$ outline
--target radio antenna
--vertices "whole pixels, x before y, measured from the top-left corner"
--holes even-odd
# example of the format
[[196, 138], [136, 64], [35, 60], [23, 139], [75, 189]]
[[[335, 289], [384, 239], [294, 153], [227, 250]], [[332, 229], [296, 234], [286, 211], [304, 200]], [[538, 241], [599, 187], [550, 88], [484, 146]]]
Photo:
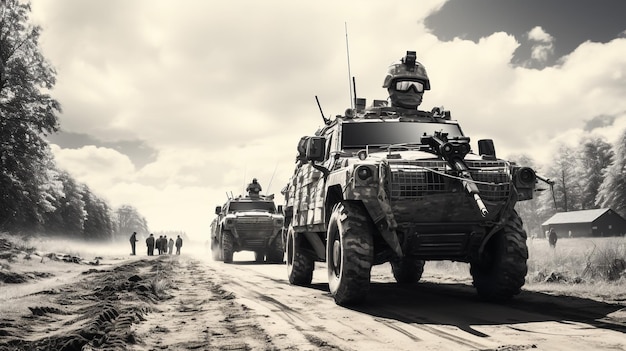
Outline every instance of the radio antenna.
[[354, 102], [356, 98], [356, 96], [353, 97], [353, 90], [351, 82], [352, 75], [351, 74], [350, 61], [349, 48], [348, 37], [347, 22], [344, 22], [346, 41], [347, 64], [348, 72], [349, 83], [350, 101], [350, 107], [354, 109]]
[[247, 163], [244, 169], [243, 180], [242, 190], [244, 195], [245, 195], [246, 183]]
[[266, 191], [266, 194], [270, 193], [269, 192], [269, 188], [270, 188], [275, 174], [277, 169], [278, 163], [278, 161], [275, 166], [274, 170], [270, 179], [270, 181], [268, 185], [268, 187]]
[[323, 113], [321, 105], [317, 96], [316, 94], [315, 98], [320, 112], [322, 116], [323, 120], [326, 126], [330, 124], [330, 119], [326, 118]]

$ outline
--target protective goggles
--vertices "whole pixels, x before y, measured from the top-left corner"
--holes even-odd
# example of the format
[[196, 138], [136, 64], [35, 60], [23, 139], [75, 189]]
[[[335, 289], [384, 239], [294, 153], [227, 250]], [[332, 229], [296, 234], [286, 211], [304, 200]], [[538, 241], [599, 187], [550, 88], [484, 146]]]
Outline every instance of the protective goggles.
[[423, 83], [416, 81], [400, 80], [395, 82], [395, 90], [397, 91], [404, 92], [408, 92], [412, 87], [416, 92], [420, 93], [424, 92], [424, 87]]

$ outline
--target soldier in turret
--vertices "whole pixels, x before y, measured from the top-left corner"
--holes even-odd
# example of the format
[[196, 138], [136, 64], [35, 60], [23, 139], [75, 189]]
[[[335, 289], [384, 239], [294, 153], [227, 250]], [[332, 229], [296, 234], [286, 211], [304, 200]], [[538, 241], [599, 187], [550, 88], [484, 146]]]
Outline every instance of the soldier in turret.
[[259, 197], [259, 194], [262, 189], [256, 178], [253, 178], [252, 183], [251, 183], [247, 186], [246, 190], [249, 194], [250, 197]]
[[390, 105], [396, 109], [398, 113], [410, 113], [417, 110], [422, 101], [423, 95], [425, 90], [430, 90], [430, 83], [424, 66], [420, 63], [416, 61], [416, 55], [415, 51], [407, 51], [406, 56], [390, 65], [386, 76], [384, 80], [383, 87], [388, 89]]

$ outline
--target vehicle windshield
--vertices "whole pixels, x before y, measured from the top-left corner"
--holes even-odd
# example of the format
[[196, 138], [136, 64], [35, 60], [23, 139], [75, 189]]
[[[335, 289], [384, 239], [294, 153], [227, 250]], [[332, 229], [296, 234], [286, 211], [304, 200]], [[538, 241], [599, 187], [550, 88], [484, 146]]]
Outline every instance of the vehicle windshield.
[[355, 148], [365, 148], [366, 145], [373, 146], [379, 146], [399, 144], [420, 144], [422, 135], [434, 135], [435, 132], [440, 132], [447, 133], [449, 138], [464, 136], [457, 124], [431, 123], [422, 122], [418, 123], [400, 122], [370, 122], [368, 123], [344, 123], [342, 126], [342, 149]]
[[270, 202], [265, 202], [259, 201], [261, 202], [231, 202], [229, 206], [229, 212], [246, 211], [267, 211], [271, 213], [275, 213], [275, 207], [274, 203]]

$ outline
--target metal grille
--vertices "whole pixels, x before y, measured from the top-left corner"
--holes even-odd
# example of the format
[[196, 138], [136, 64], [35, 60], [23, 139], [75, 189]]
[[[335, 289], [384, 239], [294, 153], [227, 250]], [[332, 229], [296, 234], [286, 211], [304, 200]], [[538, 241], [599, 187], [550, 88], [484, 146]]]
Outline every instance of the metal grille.
[[507, 199], [509, 195], [510, 183], [510, 176], [508, 168], [504, 162], [500, 161], [467, 161], [466, 163], [470, 169], [470, 173], [473, 179], [480, 182], [491, 183], [496, 185], [477, 184], [482, 198], [485, 200], [490, 200], [495, 201]]
[[[389, 191], [391, 199], [405, 199], [418, 198], [423, 196], [450, 193], [454, 191], [459, 191], [458, 181], [445, 175], [450, 174], [448, 164], [444, 161], [406, 161], [390, 163]], [[510, 176], [506, 164], [501, 161], [466, 161], [472, 177], [475, 181], [494, 184], [477, 184], [482, 198], [486, 200], [497, 201], [506, 199], [509, 194], [509, 183]]]
[[266, 218], [238, 218], [235, 225], [236, 230], [240, 235], [244, 236], [249, 234], [264, 235], [262, 234], [271, 235], [274, 230], [273, 220]]

